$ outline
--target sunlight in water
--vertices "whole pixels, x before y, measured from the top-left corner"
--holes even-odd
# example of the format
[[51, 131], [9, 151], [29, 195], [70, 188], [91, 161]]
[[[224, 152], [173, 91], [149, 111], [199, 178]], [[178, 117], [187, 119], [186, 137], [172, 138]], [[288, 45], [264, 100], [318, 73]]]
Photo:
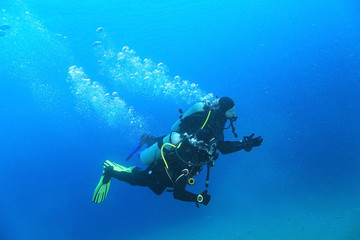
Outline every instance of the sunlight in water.
[[66, 43], [64, 38], [60, 39], [50, 31], [44, 25], [38, 18], [27, 6], [23, 1], [16, 0], [8, 2], [6, 9], [0, 6], [0, 36], [1, 45], [0, 52], [0, 65], [2, 69], [8, 69], [7, 74], [13, 78], [20, 85], [28, 87], [33, 93], [36, 100], [41, 108], [45, 110], [55, 109], [62, 103], [59, 99], [62, 89], [58, 87], [57, 80], [58, 74], [65, 70], [66, 73], [68, 67], [72, 61], [72, 57], [66, 47]]

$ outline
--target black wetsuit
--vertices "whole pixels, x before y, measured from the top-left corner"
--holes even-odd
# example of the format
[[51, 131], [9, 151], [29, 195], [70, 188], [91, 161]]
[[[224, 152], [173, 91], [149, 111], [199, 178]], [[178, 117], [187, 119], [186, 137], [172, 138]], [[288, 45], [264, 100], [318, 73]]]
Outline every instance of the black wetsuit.
[[189, 179], [198, 174], [202, 170], [202, 166], [200, 165], [195, 166], [186, 162], [190, 161], [192, 163], [207, 163], [211, 157], [204, 151], [197, 149], [187, 142], [183, 142], [181, 146], [177, 151], [178, 155], [176, 154], [174, 150], [165, 152], [165, 159], [169, 168], [167, 169], [162, 159], [154, 162], [145, 170], [141, 170], [138, 166], [134, 168], [131, 173], [113, 171], [110, 176], [133, 185], [149, 187], [153, 192], [159, 195], [163, 193], [166, 188], [173, 188], [173, 194], [174, 198], [182, 201], [193, 202], [197, 202], [197, 198], [198, 194], [191, 193], [185, 189]]
[[[148, 186], [155, 194], [162, 194], [166, 188], [173, 187], [173, 194], [175, 199], [191, 202], [197, 202], [197, 194], [192, 193], [185, 190], [186, 186], [188, 183], [188, 179], [199, 173], [203, 168], [200, 166], [193, 166], [184, 162], [208, 162], [210, 156], [203, 151], [199, 151], [193, 147], [188, 143], [184, 142], [179, 152], [183, 161], [178, 158], [174, 151], [168, 152], [164, 155], [170, 169], [166, 169], [164, 162], [160, 160], [153, 163], [145, 170], [135, 167], [131, 173], [123, 172], [113, 172], [112, 176], [122, 181], [127, 182], [132, 185], [143, 186]], [[223, 133], [227, 119], [224, 114], [216, 110], [212, 110], [208, 120], [203, 129], [210, 131], [215, 138], [216, 139], [217, 147], [222, 154], [226, 154], [238, 151], [244, 149], [243, 143], [239, 141], [224, 141], [224, 133]], [[192, 134], [199, 130], [206, 121], [209, 111], [202, 111], [200, 112], [196, 112], [182, 119], [180, 125], [180, 133]], [[159, 149], [163, 143], [159, 143]]]
[[[218, 150], [223, 154], [232, 153], [244, 149], [243, 143], [239, 141], [224, 141], [224, 133], [225, 125], [228, 119], [226, 118], [224, 113], [222, 113], [218, 110], [212, 110], [208, 120], [205, 125], [203, 129], [209, 130], [214, 136], [216, 138]], [[206, 111], [196, 112], [180, 120], [181, 122], [179, 126], [180, 128], [180, 133], [185, 133], [191, 134], [195, 132], [202, 127], [206, 120], [209, 112], [208, 110]]]

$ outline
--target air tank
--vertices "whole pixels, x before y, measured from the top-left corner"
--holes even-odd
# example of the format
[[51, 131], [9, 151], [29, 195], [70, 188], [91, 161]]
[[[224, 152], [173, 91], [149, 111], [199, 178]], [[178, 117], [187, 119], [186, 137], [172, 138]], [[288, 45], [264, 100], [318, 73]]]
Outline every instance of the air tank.
[[[204, 111], [205, 102], [197, 102], [191, 106], [183, 115], [182, 118], [184, 118], [196, 112], [199, 112]], [[171, 130], [174, 131], [180, 131], [180, 127], [181, 119], [179, 119], [172, 125]]]
[[[162, 146], [159, 147], [157, 142], [150, 147], [144, 151], [140, 154], [140, 159], [143, 164], [148, 165], [152, 164], [154, 162], [162, 159], [161, 152], [161, 148]], [[173, 133], [169, 134], [163, 138], [163, 144], [170, 143], [174, 145], [176, 145], [182, 140], [180, 134], [176, 132], [171, 132]], [[171, 146], [167, 145], [163, 148], [167, 150], [171, 150], [174, 148]], [[171, 143], [170, 140], [170, 134], [171, 136]]]

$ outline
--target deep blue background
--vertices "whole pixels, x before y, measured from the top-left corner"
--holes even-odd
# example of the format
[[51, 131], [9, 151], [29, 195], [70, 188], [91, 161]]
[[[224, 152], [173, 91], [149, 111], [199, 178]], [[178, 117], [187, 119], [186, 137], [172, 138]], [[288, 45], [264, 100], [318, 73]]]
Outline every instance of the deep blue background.
[[[7, 23], [13, 27], [0, 39], [0, 151], [2, 192], [0, 203], [0, 239], [7, 239], [204, 239], [356, 239], [360, 237], [360, 191], [358, 185], [360, 178], [360, 144], [358, 140], [360, 112], [360, 5], [355, 1], [195, 1], [91, 1], [79, 3], [74, 1], [4, 1], [0, 5], [0, 24]], [[102, 163], [106, 158], [126, 165], [123, 160], [138, 138], [125, 133], [132, 130], [113, 128], [98, 120], [96, 116], [85, 116], [76, 110], [76, 101], [66, 81], [69, 66], [75, 65], [83, 67], [88, 76], [115, 91], [121, 90], [110, 88], [112, 79], [101, 73], [91, 44], [98, 39], [95, 31], [99, 26], [104, 28], [118, 51], [126, 44], [135, 50], [140, 58], [149, 58], [156, 62], [164, 62], [170, 70], [169, 74], [197, 83], [202, 90], [220, 96], [228, 95], [234, 99], [239, 117], [236, 127], [240, 136], [254, 132], [264, 138], [264, 145], [248, 153], [242, 152], [221, 156], [211, 174], [210, 192], [213, 196], [209, 206], [198, 209], [191, 204], [173, 200], [171, 194], [155, 195], [148, 190], [113, 181], [108, 197], [104, 203], [96, 205], [91, 202], [92, 193], [100, 176]], [[178, 116], [177, 108], [186, 109], [189, 105], [129, 94], [120, 96], [141, 115], [147, 117], [151, 134], [166, 134]], [[203, 191], [203, 174], [198, 179], [194, 192]], [[227, 132], [228, 139], [234, 138]], [[55, 35], [62, 34], [66, 39]]]

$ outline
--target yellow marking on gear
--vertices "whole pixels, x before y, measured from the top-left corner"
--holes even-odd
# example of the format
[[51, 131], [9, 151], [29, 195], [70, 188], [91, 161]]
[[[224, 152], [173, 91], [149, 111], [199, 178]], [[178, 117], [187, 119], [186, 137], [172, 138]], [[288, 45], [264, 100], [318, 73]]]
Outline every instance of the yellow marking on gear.
[[164, 162], [167, 169], [169, 169], [169, 168], [164, 156], [163, 150], [166, 145], [169, 145], [175, 148], [177, 147], [173, 144], [169, 143], [164, 143], [161, 148], [161, 152], [162, 158]]
[[189, 185], [194, 185], [195, 183], [195, 179], [193, 178], [189, 178], [188, 181]]
[[211, 110], [210, 110], [204, 123], [202, 127], [200, 128], [203, 129], [208, 121], [209, 118], [211, 113]]

